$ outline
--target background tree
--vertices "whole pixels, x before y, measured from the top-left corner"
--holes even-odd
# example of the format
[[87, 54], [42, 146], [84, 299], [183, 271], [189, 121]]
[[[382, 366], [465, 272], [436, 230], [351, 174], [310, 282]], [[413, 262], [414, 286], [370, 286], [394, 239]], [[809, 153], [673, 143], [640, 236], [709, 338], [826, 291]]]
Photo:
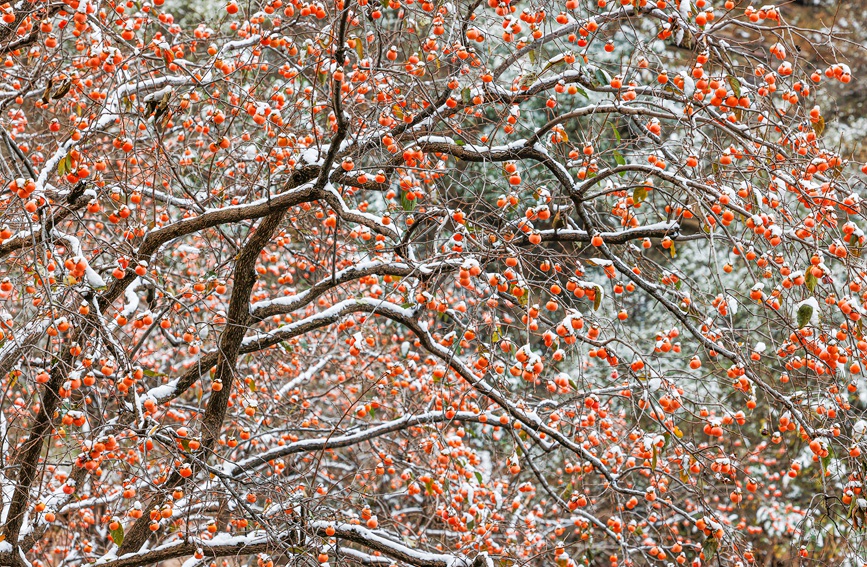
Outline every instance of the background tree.
[[[789, 24], [785, 6], [754, 7], [743, 2], [613, 0], [420, 2], [407, 0], [261, 1], [173, 8], [156, 1], [35, 0], [2, 5], [2, 187], [0, 314], [2, 565], [133, 567], [183, 559], [185, 566], [304, 564], [440, 567], [708, 564], [865, 564], [867, 413], [864, 240], [860, 164], [822, 137], [831, 94], [853, 88], [853, 76], [834, 45], [854, 49], [847, 39]], [[817, 48], [807, 61], [798, 48], [806, 42]]]

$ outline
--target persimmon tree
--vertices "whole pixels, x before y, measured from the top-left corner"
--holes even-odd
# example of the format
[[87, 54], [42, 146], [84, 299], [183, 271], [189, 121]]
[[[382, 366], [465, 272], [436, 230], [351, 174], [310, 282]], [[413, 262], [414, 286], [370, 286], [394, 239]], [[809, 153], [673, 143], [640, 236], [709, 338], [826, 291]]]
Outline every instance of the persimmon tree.
[[[854, 85], [848, 66], [835, 57], [835, 39], [787, 24], [785, 8], [728, 1], [567, 0], [563, 1], [259, 0], [221, 4], [204, 21], [162, 0], [23, 0], [0, 7], [2, 14], [0, 300], [2, 565], [132, 567], [182, 560], [185, 567], [277, 564], [442, 567], [625, 565], [865, 564], [867, 413], [864, 244], [861, 167], [822, 139], [832, 92]], [[796, 46], [807, 41], [821, 54], [808, 61]]]

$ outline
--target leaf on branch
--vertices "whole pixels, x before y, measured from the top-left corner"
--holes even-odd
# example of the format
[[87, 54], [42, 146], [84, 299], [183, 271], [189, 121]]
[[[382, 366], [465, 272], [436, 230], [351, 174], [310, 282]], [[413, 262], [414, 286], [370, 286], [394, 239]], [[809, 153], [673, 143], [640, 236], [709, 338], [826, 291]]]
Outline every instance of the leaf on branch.
[[647, 198], [648, 194], [647, 188], [643, 186], [639, 186], [633, 189], [633, 200], [636, 205], [641, 203]]
[[819, 136], [824, 132], [825, 126], [825, 121], [823, 117], [819, 116], [818, 120], [811, 125], [816, 135]]
[[407, 197], [407, 192], [401, 190], [400, 195], [400, 199], [401, 205], [404, 211], [410, 212], [414, 210], [415, 206], [415, 200], [409, 200]]
[[603, 299], [604, 291], [602, 287], [598, 285], [594, 285], [595, 292], [594, 299], [594, 303], [593, 307], [594, 311], [597, 311], [601, 305]]
[[600, 68], [596, 68], [594, 72], [594, 76], [596, 80], [600, 86], [610, 85], [611, 79], [607, 72]]
[[119, 521], [119, 527], [116, 529], [111, 531], [110, 534], [112, 539], [117, 546], [121, 546], [123, 542], [124, 538], [124, 529], [122, 524]]
[[704, 555], [704, 560], [705, 564], [710, 564], [711, 561], [715, 556], [719, 546], [719, 541], [712, 537], [709, 537], [703, 542], [702, 547], [702, 552]]
[[807, 270], [805, 277], [805, 284], [809, 291], [812, 292], [814, 291], [818, 283], [817, 277], [813, 274], [811, 270]]
[[813, 306], [808, 303], [804, 303], [798, 308], [797, 315], [797, 320], [798, 328], [801, 329], [805, 327], [809, 323], [812, 318], [814, 309], [813, 310]]
[[828, 446], [828, 455], [820, 459], [821, 464], [823, 472], [827, 472], [829, 466], [834, 457], [834, 453], [832, 448]]
[[613, 155], [616, 163], [621, 166], [626, 164], [626, 160], [620, 152], [616, 150], [614, 150]]
[[154, 378], [155, 377], [162, 377], [167, 376], [166, 374], [155, 371], [151, 369], [145, 368], [142, 373], [146, 376]]
[[727, 81], [731, 87], [736, 97], [741, 98], [741, 85], [738, 79], [731, 75], [727, 75]]

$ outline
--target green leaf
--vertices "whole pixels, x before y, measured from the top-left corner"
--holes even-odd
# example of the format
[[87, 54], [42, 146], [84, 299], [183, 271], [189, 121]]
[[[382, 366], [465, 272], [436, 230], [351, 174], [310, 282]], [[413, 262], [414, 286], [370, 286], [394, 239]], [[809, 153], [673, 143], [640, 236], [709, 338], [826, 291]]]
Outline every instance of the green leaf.
[[806, 286], [810, 292], [814, 291], [818, 283], [816, 276], [812, 272], [812, 270], [808, 270], [805, 276], [805, 282]]
[[634, 203], [638, 204], [643, 202], [647, 198], [648, 194], [646, 187], [640, 186], [633, 189], [633, 199]]
[[536, 51], [535, 49], [531, 49], [528, 53], [528, 57], [531, 64], [535, 64], [537, 59]]
[[808, 304], [803, 304], [798, 308], [797, 315], [797, 320], [798, 328], [801, 329], [805, 327], [809, 323], [812, 318], [814, 309], [812, 305]]
[[821, 458], [820, 460], [823, 472], [826, 472], [834, 456], [833, 452], [830, 447], [829, 447], [827, 456]]
[[620, 152], [614, 149], [613, 154], [616, 163], [621, 166], [626, 164], [626, 160]]
[[658, 459], [658, 453], [656, 448], [654, 445], [653, 449], [651, 465], [651, 469], [655, 471], [657, 467]]
[[410, 212], [414, 210], [415, 206], [415, 200], [411, 200], [407, 199], [407, 192], [400, 190], [400, 197], [401, 205], [404, 211]]
[[124, 530], [123, 526], [119, 521], [119, 526], [116, 530], [112, 530], [110, 533], [111, 538], [117, 546], [121, 546], [123, 542], [124, 538]]
[[483, 484], [483, 478], [480, 472], [476, 471], [474, 473], [476, 480], [480, 483], [478, 484]]
[[601, 86], [608, 86], [611, 80], [610, 77], [603, 69], [597, 68], [594, 73], [595, 78]]
[[612, 122], [612, 127], [615, 137], [616, 140], [618, 144], [621, 143], [621, 136], [618, 130], [614, 124]]
[[712, 537], [709, 537], [703, 542], [702, 547], [702, 552], [704, 555], [704, 563], [709, 565], [714, 556], [715, 557], [719, 544], [718, 540]]
[[733, 91], [735, 95], [739, 98], [741, 97], [741, 86], [739, 80], [732, 75], [728, 75], [727, 80]]
[[154, 371], [155, 370], [145, 368], [144, 370], [143, 368], [143, 373], [145, 376], [152, 377], [162, 377], [167, 376], [166, 374]]
[[463, 103], [468, 105], [472, 103], [471, 88], [467, 87], [461, 90], [461, 96]]

